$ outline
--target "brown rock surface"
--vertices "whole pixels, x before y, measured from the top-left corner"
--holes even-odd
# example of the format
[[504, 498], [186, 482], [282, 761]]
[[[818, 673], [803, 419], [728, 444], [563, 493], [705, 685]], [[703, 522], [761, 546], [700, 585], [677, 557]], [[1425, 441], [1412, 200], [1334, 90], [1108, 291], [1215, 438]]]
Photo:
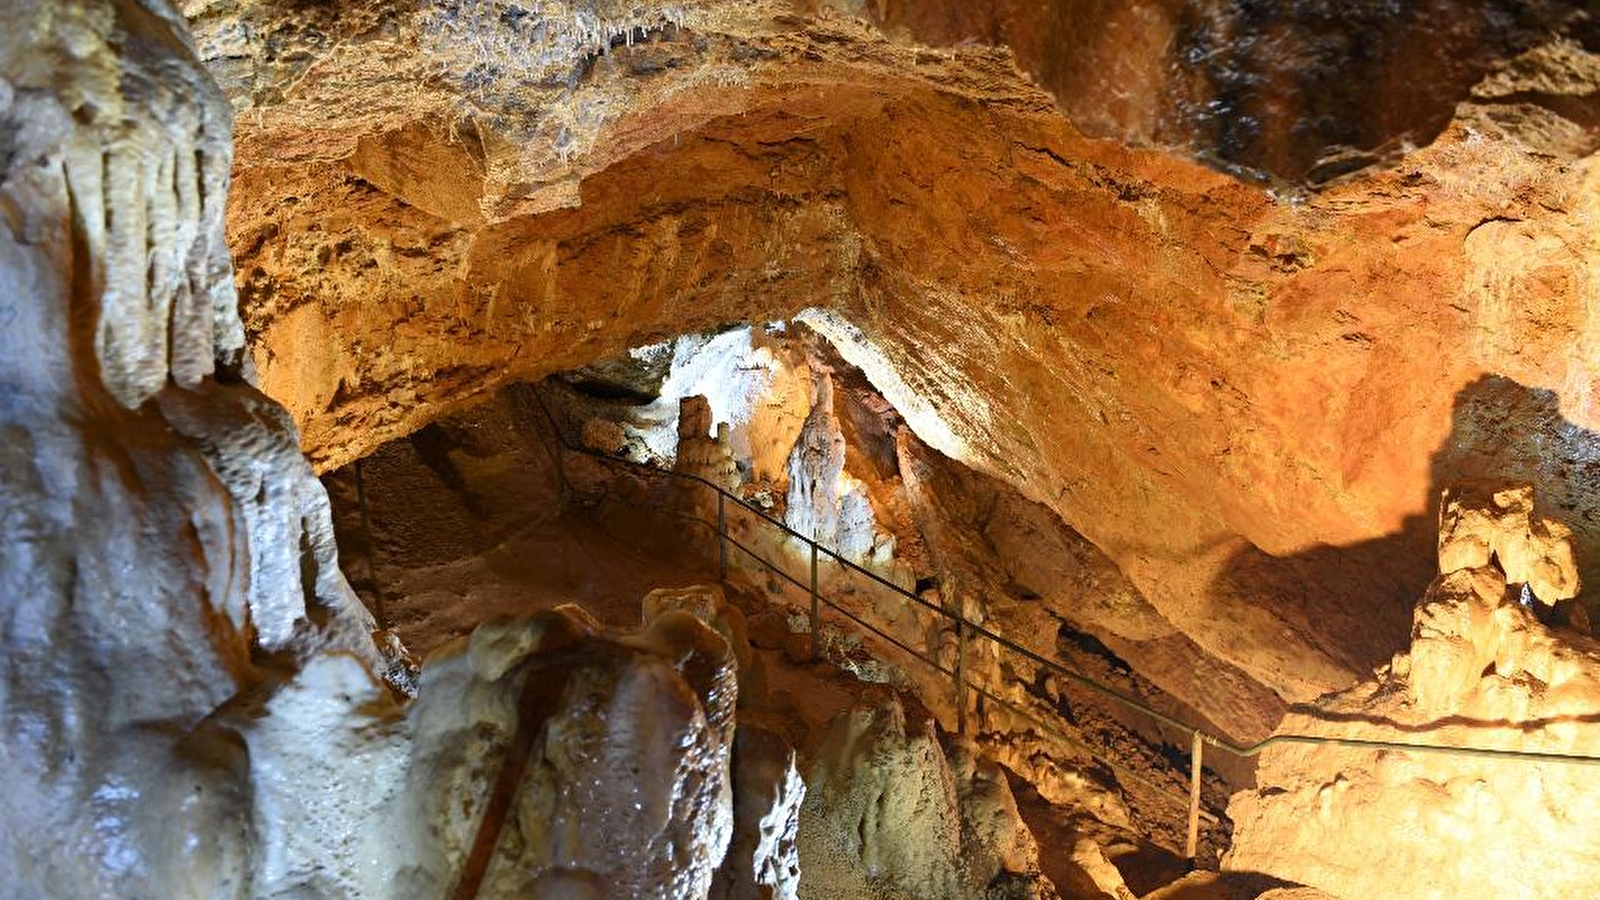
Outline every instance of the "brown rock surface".
[[[1411, 600], [1428, 576], [1424, 523], [1437, 485], [1471, 475], [1538, 478], [1541, 495], [1568, 507], [1580, 567], [1600, 546], [1600, 512], [1578, 487], [1595, 454], [1593, 275], [1597, 254], [1592, 55], [1571, 40], [1496, 73], [1428, 147], [1313, 196], [1255, 188], [1169, 155], [1086, 139], [1003, 52], [969, 46], [941, 51], [888, 42], [870, 27], [828, 9], [798, 15], [786, 5], [706, 2], [671, 11], [617, 6], [610, 35], [559, 1], [541, 5], [551, 28], [539, 39], [493, 20], [465, 21], [449, 5], [283, 6], [196, 1], [186, 5], [207, 57], [242, 112], [235, 199], [229, 218], [250, 335], [268, 392], [292, 409], [315, 464], [334, 467], [495, 387], [723, 321], [783, 318], [803, 308], [872, 378], [930, 445], [1018, 485], [1107, 552], [1158, 610], [1208, 651], [1293, 699], [1343, 685], [1402, 645]], [[496, 67], [495, 46], [538, 50]]]

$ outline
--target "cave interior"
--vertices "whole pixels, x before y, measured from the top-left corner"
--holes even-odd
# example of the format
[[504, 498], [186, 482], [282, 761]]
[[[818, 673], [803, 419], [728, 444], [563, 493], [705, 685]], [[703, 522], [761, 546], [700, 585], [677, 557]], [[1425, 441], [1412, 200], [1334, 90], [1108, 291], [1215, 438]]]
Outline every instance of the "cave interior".
[[0, 522], [0, 896], [22, 900], [1430, 900], [1515, 897], [1590, 900], [1600, 879], [1600, 572], [1600, 11], [1584, 0], [328, 0], [0, 0]]

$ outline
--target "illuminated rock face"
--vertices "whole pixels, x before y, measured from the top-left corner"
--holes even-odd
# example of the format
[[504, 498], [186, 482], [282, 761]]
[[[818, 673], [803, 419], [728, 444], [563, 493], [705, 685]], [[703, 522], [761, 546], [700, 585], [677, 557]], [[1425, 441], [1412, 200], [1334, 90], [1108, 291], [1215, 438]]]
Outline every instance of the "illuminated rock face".
[[[818, 376], [815, 400], [788, 458], [787, 467], [786, 525], [798, 533], [832, 549], [839, 550], [846, 526], [844, 498], [841, 490], [846, 458], [846, 444], [834, 406], [834, 384], [826, 374]], [[870, 512], [867, 532], [870, 540]]]
[[691, 396], [681, 400], [677, 431], [678, 437], [674, 466], [677, 471], [693, 474], [730, 491], [738, 487], [740, 480], [738, 468], [732, 454], [727, 423], [713, 423], [711, 406], [704, 396]]
[[[437, 3], [306, 9], [247, 3], [189, 3], [205, 54], [242, 113], [237, 190], [228, 221], [250, 333], [267, 391], [293, 412], [319, 470], [342, 464], [512, 380], [529, 380], [694, 330], [809, 314], [936, 449], [1006, 480], [1053, 510], [1110, 556], [1159, 612], [1207, 652], [1293, 700], [1346, 685], [1404, 645], [1411, 602], [1428, 580], [1431, 505], [1440, 485], [1482, 475], [1537, 479], [1543, 494], [1572, 493], [1577, 556], [1600, 552], [1600, 512], [1578, 486], [1595, 456], [1594, 297], [1595, 135], [1585, 112], [1598, 70], [1577, 32], [1477, 80], [1490, 58], [1513, 53], [1483, 7], [1399, 19], [1368, 3], [1342, 23], [1318, 22], [1304, 3], [1254, 24], [1233, 4], [1207, 5], [1197, 21], [1213, 42], [1264, 36], [1207, 59], [1242, 61], [1263, 126], [1264, 165], [1289, 171], [1309, 158], [1290, 119], [1271, 118], [1281, 86], [1304, 121], [1325, 121], [1315, 85], [1281, 73], [1344, 70], [1307, 49], [1349, 47], [1373, 32], [1449, 65], [1419, 82], [1394, 54], [1373, 65], [1375, 91], [1409, 97], [1334, 140], [1367, 147], [1417, 122], [1424, 148], [1310, 194], [1243, 183], [1170, 154], [1088, 139], [1063, 114], [1098, 104], [1094, 82], [1046, 73], [1050, 31], [1012, 3], [1017, 28], [968, 27], [956, 4], [922, 4], [898, 18], [888, 4], [578, 4], [549, 0], [541, 37]], [[1066, 19], [1093, 60], [1166, 47], [1167, 6], [1128, 4]], [[958, 46], [937, 51], [896, 42], [846, 13], [873, 8], [895, 29]], [[1059, 106], [1000, 51], [960, 43], [967, 36], [1015, 40], [1020, 62], [1060, 95]], [[1533, 435], [1553, 433], [1566, 467], [1541, 466]], [[507, 45], [537, 49], [497, 68], [479, 55]], [[1413, 106], [1464, 96], [1453, 113]], [[617, 31], [580, 25], [593, 10]]]
[[867, 900], [933, 897], [997, 900], [1045, 900], [1058, 896], [1049, 881], [1039, 874], [1038, 848], [1019, 816], [1006, 779], [997, 767], [977, 762], [966, 748], [955, 747], [947, 754], [928, 722], [911, 723], [898, 701], [861, 703], [836, 719], [807, 776], [807, 793], [799, 823], [799, 851], [802, 870], [801, 899]]
[[[1237, 794], [1228, 809], [1236, 825], [1227, 867], [1259, 871], [1314, 886], [1345, 899], [1380, 895], [1411, 900], [1441, 900], [1453, 897], [1588, 897], [1600, 862], [1595, 790], [1590, 766], [1460, 757], [1406, 751], [1284, 745], [1263, 752], [1258, 789]], [[1458, 543], [1469, 538], [1464, 522], [1488, 523], [1485, 535], [1502, 535], [1508, 507], [1532, 497], [1525, 487], [1490, 492], [1452, 491], [1447, 500], [1453, 540], [1441, 542], [1441, 573], [1417, 608], [1411, 648], [1366, 682], [1289, 713], [1281, 732], [1587, 755], [1600, 754], [1600, 731], [1592, 717], [1600, 694], [1600, 643], [1570, 630], [1546, 625], [1508, 589], [1508, 573], [1486, 559], [1477, 567], [1456, 567]], [[1571, 550], [1546, 546], [1547, 559]]]
[[372, 674], [386, 665], [336, 563], [326, 496], [298, 449], [292, 420], [252, 385], [221, 228], [230, 152], [227, 102], [194, 58], [182, 19], [163, 3], [0, 3], [10, 28], [0, 38], [0, 166], [0, 457], [0, 591], [0, 762], [12, 780], [0, 794], [0, 886], [16, 900], [160, 898], [439, 898], [455, 884], [513, 730], [524, 678], [549, 678], [533, 754], [479, 897], [574, 896], [704, 897], [732, 832], [728, 769], [736, 695], [733, 656], [724, 638], [687, 614], [665, 610], [637, 636], [600, 636], [578, 617], [492, 623], [429, 663], [418, 700], [405, 706]]
[[1505, 575], [1508, 583], [1527, 585], [1537, 599], [1548, 605], [1577, 596], [1580, 584], [1571, 544], [1572, 530], [1562, 523], [1534, 514], [1534, 492], [1530, 486], [1496, 490], [1478, 485], [1474, 488], [1449, 490], [1443, 497], [1439, 541], [1439, 570], [1444, 574], [1496, 565]]
[[326, 498], [300, 453], [289, 416], [251, 385], [222, 227], [230, 154], [227, 102], [194, 58], [182, 19], [163, 3], [11, 3], [0, 4], [8, 26], [0, 41], [0, 210], [0, 521], [0, 607], [0, 760], [12, 780], [0, 798], [0, 882], [13, 897], [237, 897], [249, 888], [248, 794], [236, 745], [212, 716], [266, 678], [258, 659], [286, 663], [330, 650], [379, 666], [369, 621], [336, 567]]

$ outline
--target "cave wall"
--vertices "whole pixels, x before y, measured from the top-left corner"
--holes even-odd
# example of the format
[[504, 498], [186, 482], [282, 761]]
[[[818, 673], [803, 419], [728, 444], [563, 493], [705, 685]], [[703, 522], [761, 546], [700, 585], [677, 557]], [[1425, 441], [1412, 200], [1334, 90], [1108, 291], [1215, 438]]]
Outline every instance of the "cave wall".
[[1323, 183], [1376, 163], [1395, 161], [1406, 151], [1431, 142], [1450, 122], [1456, 105], [1503, 60], [1538, 45], [1551, 30], [1565, 26], [1600, 39], [1582, 3], [1491, 0], [1432, 0], [1400, 4], [1374, 0], [1334, 3], [1315, 0], [1264, 3], [1251, 0], [1173, 0], [1133, 3], [1090, 0], [1030, 4], [1019, 0], [966, 4], [897, 0], [835, 3], [870, 18], [896, 38], [941, 47], [980, 44], [1011, 47], [1019, 66], [1051, 93], [1066, 114], [1089, 134], [1134, 143], [1179, 147], [1252, 180]]
[[[493, 389], [719, 322], [779, 319], [806, 308], [936, 449], [1012, 482], [1104, 549], [1160, 611], [1205, 648], [1291, 699], [1345, 684], [1403, 645], [1411, 602], [1430, 574], [1425, 530], [1435, 489], [1459, 475], [1532, 470], [1579, 528], [1579, 557], [1595, 559], [1600, 520], [1578, 484], [1592, 457], [1595, 265], [1594, 56], [1569, 37], [1492, 68], [1429, 146], [1315, 193], [1243, 183], [1175, 155], [1087, 138], [1005, 50], [900, 44], [838, 9], [711, 2], [639, 9], [549, 2], [542, 35], [447, 15], [452, 5], [301, 8], [263, 4], [188, 4], [205, 55], [241, 111], [238, 186], [228, 222], [251, 341], [267, 391], [293, 411], [315, 466], [337, 466]], [[467, 51], [493, 39], [540, 50], [526, 66], [495, 66]], [[1432, 57], [1423, 53], [1379, 79], [1392, 85]], [[1545, 434], [1565, 435], [1561, 463], [1544, 460]]]
[[233, 896], [243, 890], [250, 826], [238, 744], [211, 717], [269, 679], [269, 667], [325, 650], [378, 666], [368, 617], [337, 570], [326, 497], [301, 454], [292, 420], [252, 385], [222, 228], [230, 161], [230, 109], [195, 56], [182, 18], [162, 3], [108, 3], [4, 4], [9, 27], [0, 39], [0, 166], [0, 428], [0, 514], [7, 540], [0, 547], [0, 588], [7, 597], [0, 625], [0, 758], [12, 778], [0, 806], [0, 881], [11, 896]]

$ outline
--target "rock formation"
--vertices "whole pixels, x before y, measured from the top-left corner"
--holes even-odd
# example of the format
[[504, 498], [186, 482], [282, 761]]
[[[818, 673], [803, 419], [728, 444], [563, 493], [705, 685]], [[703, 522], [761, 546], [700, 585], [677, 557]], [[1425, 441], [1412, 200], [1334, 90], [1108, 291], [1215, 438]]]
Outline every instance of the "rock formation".
[[339, 651], [376, 668], [384, 665], [368, 634], [372, 624], [337, 568], [326, 498], [300, 453], [290, 418], [253, 386], [222, 231], [230, 155], [228, 104], [194, 55], [183, 19], [163, 3], [5, 3], [8, 31], [0, 40], [0, 211], [0, 428], [0, 516], [6, 523], [0, 566], [6, 613], [0, 632], [0, 760], [15, 779], [0, 801], [0, 883], [15, 897], [239, 896], [248, 888], [238, 746], [216, 727], [213, 716], [270, 678], [270, 666]]
[[[679, 468], [768, 501], [785, 486], [790, 524], [853, 559], [868, 560], [969, 618], [1219, 731], [1255, 735], [1291, 700], [1281, 732], [1591, 754], [1600, 664], [1579, 569], [1600, 555], [1597, 268], [1600, 263], [1600, 35], [1590, 3], [1319, 3], [870, 3], [853, 0], [384, 0], [306, 4], [245, 0], [0, 0], [0, 521], [0, 767], [0, 884], [9, 898], [136, 898], [708, 897], [1053, 897], [996, 756], [1103, 825], [1161, 837], [1137, 794], [1051, 748], [1027, 717], [1066, 719], [1171, 786], [1170, 732], [1087, 704], [1041, 669], [965, 643], [933, 612], [855, 589], [841, 609], [887, 641], [824, 621], [794, 683], [849, 700], [870, 680], [908, 692], [849, 712], [813, 756], [756, 696], [769, 674], [719, 589], [651, 594], [642, 632], [625, 636], [576, 611], [487, 621], [494, 603], [534, 608], [549, 596], [448, 594], [445, 581], [555, 562], [519, 558], [528, 508], [583, 506], [585, 516], [662, 494], [646, 475], [570, 469], [556, 446], [529, 494], [475, 495], [468, 478], [534, 451], [462, 440], [451, 417], [505, 389], [569, 371], [568, 388], [676, 404]], [[1231, 866], [1302, 881], [1344, 898], [1499, 894], [1588, 895], [1599, 863], [1584, 767], [1280, 741], [1236, 801]], [[380, 568], [360, 467], [351, 470], [373, 616], [340, 572], [328, 497], [313, 475], [365, 460], [431, 488], [401, 501], [483, 527], [400, 542], [441, 555]], [[895, 425], [837, 413], [829, 365], [773, 355], [773, 333], [800, 321], [870, 381]], [[672, 381], [701, 350], [743, 389], [783, 395], [736, 423]], [[979, 711], [941, 672], [906, 675], [917, 652], [948, 668], [960, 648], [966, 673], [1024, 712]], [[746, 587], [788, 652], [807, 623], [769, 576]], [[576, 436], [592, 447], [646, 458], [639, 434], [581, 416]], [[1089, 892], [1128, 894], [1096, 844], [1070, 843]], [[912, 693], [943, 719], [972, 712], [978, 741], [942, 741]], [[417, 670], [398, 634], [445, 644]], [[1440, 574], [1413, 610], [1425, 581], [1434, 511]], [[403, 437], [412, 453], [399, 464], [368, 455]], [[1201, 876], [1166, 893], [1236, 887]], [[612, 583], [608, 616], [638, 607]], [[1034, 543], [1071, 560], [1031, 564]], [[509, 390], [497, 415], [528, 414]]]
[[836, 721], [807, 776], [808, 789], [800, 820], [801, 897], [871, 900], [878, 898], [1053, 898], [1056, 890], [1039, 872], [1036, 844], [1021, 821], [1003, 775], [995, 768], [977, 763], [966, 749], [956, 748], [947, 753], [927, 721], [910, 721], [900, 702], [891, 699], [861, 704]]
[[787, 469], [786, 525], [795, 531], [832, 549], [839, 549], [843, 515], [842, 480], [845, 465], [846, 445], [834, 407], [833, 382], [827, 374], [821, 374], [816, 381], [815, 398], [796, 442], [789, 455]]
[[1511, 585], [1526, 585], [1535, 599], [1548, 606], [1577, 596], [1580, 586], [1571, 544], [1572, 530], [1558, 521], [1534, 514], [1534, 489], [1527, 485], [1497, 490], [1481, 484], [1446, 491], [1442, 500], [1438, 552], [1440, 574], [1497, 566]]
[[[571, 896], [704, 897], [732, 830], [729, 759], [734, 700], [732, 655], [725, 641], [688, 614], [668, 612], [635, 637], [603, 637], [582, 615], [558, 612], [529, 620], [495, 620], [427, 660], [416, 701], [399, 710], [353, 659], [331, 655], [318, 658], [266, 703], [263, 716], [238, 724], [248, 749], [250, 826], [236, 856], [245, 869], [247, 897], [418, 898], [446, 897], [469, 872], [482, 879], [479, 898]], [[488, 834], [481, 870], [469, 861]], [[515, 765], [522, 777], [505, 778]]]
[[[1590, 765], [1325, 745], [1282, 744], [1263, 752], [1257, 790], [1238, 793], [1228, 809], [1237, 826], [1226, 865], [1292, 879], [1345, 899], [1381, 895], [1410, 900], [1474, 896], [1587, 896], [1600, 858]], [[1525, 486], [1447, 492], [1439, 574], [1416, 610], [1411, 648], [1366, 682], [1293, 710], [1280, 727], [1282, 733], [1583, 755], [1600, 754], [1594, 711], [1600, 699], [1600, 644], [1585, 635], [1548, 626], [1508, 588], [1533, 570], [1543, 584], [1574, 584], [1569, 548], [1553, 524], [1527, 518], [1534, 494]], [[1513, 576], [1531, 558], [1539, 562]]]
[[743, 722], [738, 727], [733, 750], [734, 830], [726, 861], [714, 880], [710, 900], [797, 900], [802, 872], [797, 844], [801, 809], [806, 788], [797, 767], [795, 750], [780, 735], [762, 726]]
[[727, 423], [716, 423], [713, 433], [711, 406], [703, 395], [682, 398], [677, 430], [678, 442], [674, 465], [676, 471], [696, 475], [724, 489], [736, 489], [740, 482], [739, 470], [732, 453]]
[[[1067, 4], [1043, 21], [1014, 3], [969, 16], [952, 6], [709, 1], [669, 6], [541, 2], [536, 26], [461, 3], [331, 5], [314, 11], [197, 0], [186, 5], [207, 58], [242, 114], [237, 191], [229, 228], [264, 386], [294, 412], [315, 465], [334, 467], [513, 380], [530, 380], [685, 332], [806, 315], [874, 380], [927, 443], [1044, 503], [1111, 557], [1164, 617], [1207, 652], [1292, 700], [1346, 685], [1403, 645], [1411, 600], [1426, 582], [1429, 508], [1439, 485], [1479, 476], [1538, 477], [1545, 493], [1578, 482], [1593, 425], [1592, 228], [1594, 48], [1583, 30], [1540, 43], [1579, 10], [1559, 2], [1538, 13], [1448, 3], [1401, 15], [1378, 3], [1331, 21], [1300, 2], [1264, 18], [1235, 3], [1207, 4], [1183, 25], [1164, 4], [1136, 3], [1119, 13]], [[1243, 182], [1168, 153], [1086, 138], [1076, 125], [1166, 142], [1156, 109], [1249, 109], [1259, 133], [1181, 140], [1291, 177], [1321, 165], [1322, 191]], [[1319, 57], [1374, 35], [1398, 41], [1370, 71], [1399, 107], [1331, 101], [1315, 88], [1347, 62]], [[1574, 538], [1579, 555], [1600, 551], [1593, 500], [1579, 496]], [[1533, 434], [1565, 434], [1568, 467], [1539, 467]], [[1212, 83], [1176, 52], [1185, 46], [1230, 76]], [[1087, 55], [1052, 64], [1062, 23]], [[1138, 77], [1111, 78], [1143, 58], [1158, 66]], [[986, 36], [1015, 42], [1015, 55], [981, 46]], [[1485, 404], [1506, 405], [1509, 417], [1474, 418]], [[943, 43], [936, 49], [886, 37], [883, 31]], [[1346, 173], [1377, 157], [1392, 164]]]
[[193, 55], [182, 20], [162, 3], [11, 4], [0, 50], [6, 137], [0, 277], [4, 282], [4, 465], [0, 485], [8, 538], [0, 549], [0, 582], [9, 598], [0, 681], [0, 758], [17, 780], [0, 798], [0, 879], [9, 898], [442, 897], [461, 874], [498, 763], [507, 755], [526, 678], [548, 679], [562, 688], [540, 695], [531, 757], [479, 896], [704, 896], [733, 827], [728, 775], [735, 697], [733, 659], [724, 639], [686, 614], [667, 611], [638, 638], [604, 639], [577, 618], [491, 624], [425, 667], [419, 699], [405, 707], [372, 673], [387, 666], [336, 563], [326, 496], [300, 454], [290, 419], [252, 386], [221, 230], [229, 157], [227, 105]]

